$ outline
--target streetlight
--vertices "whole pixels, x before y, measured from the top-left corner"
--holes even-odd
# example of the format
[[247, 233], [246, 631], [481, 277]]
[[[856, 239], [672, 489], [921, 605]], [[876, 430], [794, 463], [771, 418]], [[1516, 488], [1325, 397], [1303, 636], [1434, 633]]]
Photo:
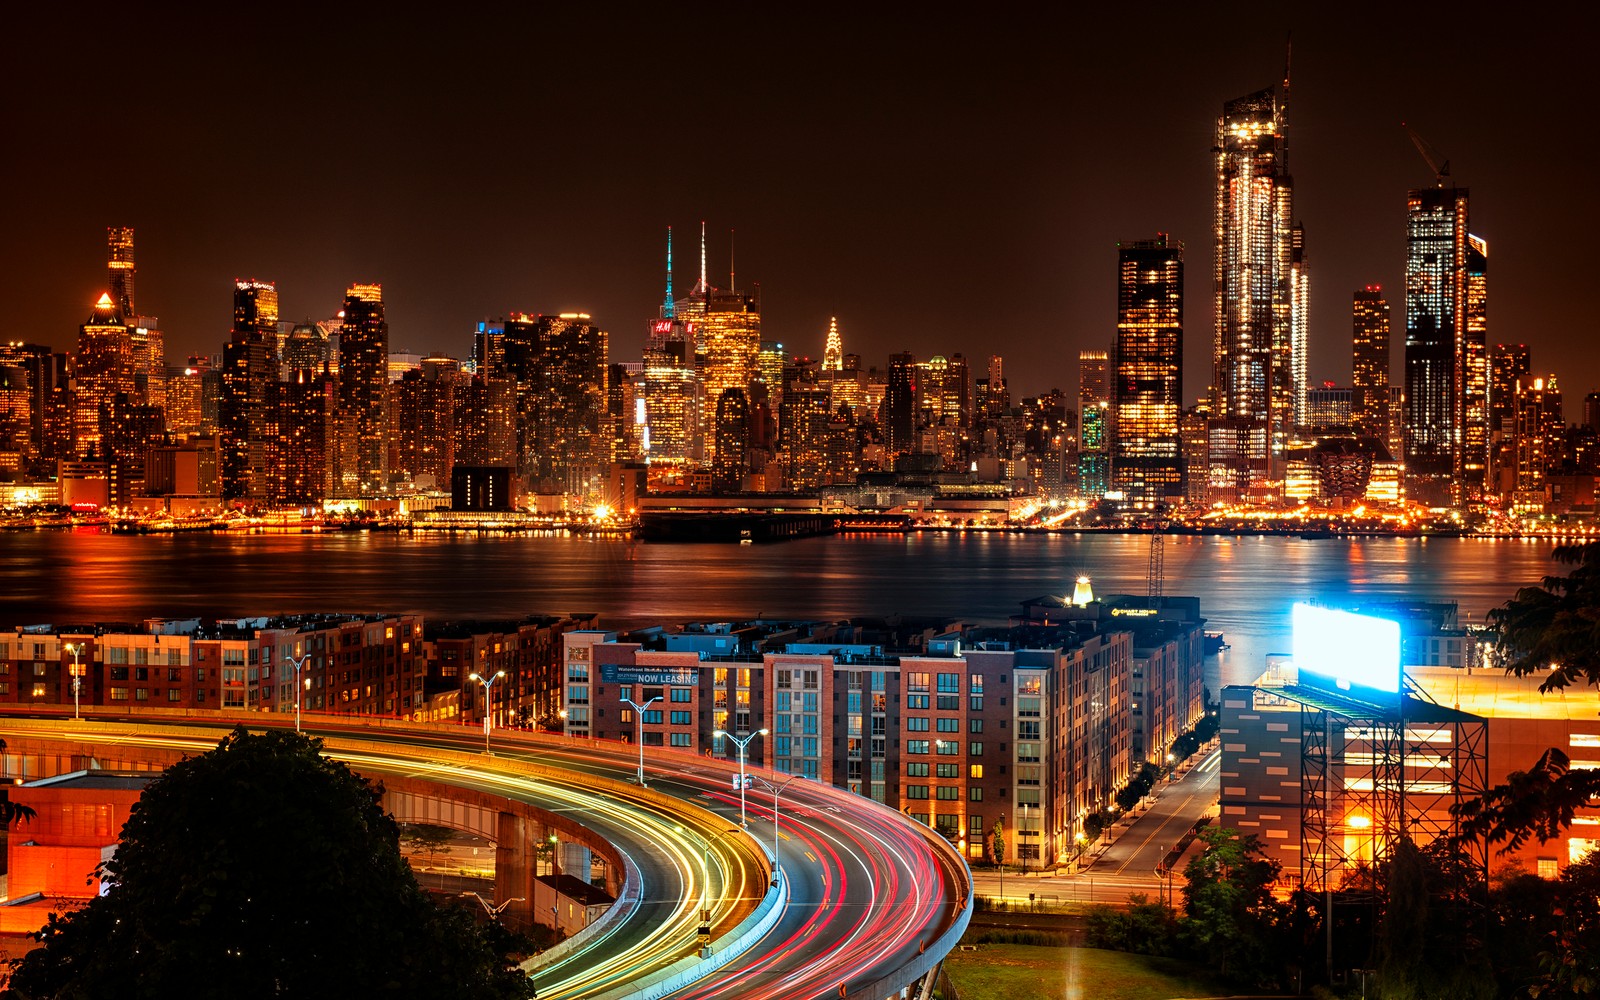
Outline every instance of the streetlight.
[[744, 828], [748, 830], [748, 818], [746, 809], [745, 794], [746, 783], [745, 770], [747, 746], [756, 736], [764, 736], [768, 734], [768, 730], [764, 728], [741, 738], [723, 730], [717, 730], [712, 733], [713, 737], [725, 736], [734, 742], [738, 749], [738, 755], [740, 771], [739, 784], [741, 807], [741, 820]]
[[66, 644], [62, 647], [72, 654], [74, 662], [72, 670], [72, 688], [74, 696], [74, 718], [81, 721], [80, 708], [81, 668], [79, 658], [83, 648], [82, 642], [75, 644]]
[[486, 679], [476, 672], [469, 675], [470, 679], [478, 682], [484, 688], [484, 728], [485, 752], [490, 753], [490, 737], [492, 721], [492, 689], [494, 682], [505, 676], [504, 669], [497, 671], [494, 675]]
[[645, 787], [643, 731], [642, 733], [644, 711], [652, 704], [663, 699], [659, 695], [649, 699], [642, 704], [636, 703], [630, 698], [622, 698], [621, 700], [632, 708], [636, 715], [637, 725], [638, 759], [639, 757], [637, 781], [640, 786]]
[[301, 670], [309, 659], [309, 651], [297, 658], [286, 654], [284, 658], [294, 670], [295, 684], [296, 733], [301, 733], [301, 707], [302, 703], [301, 692]]
[[803, 775], [794, 775], [777, 785], [765, 779], [759, 779], [773, 794], [774, 832], [774, 872], [772, 885], [776, 888], [782, 876], [781, 863], [778, 857], [780, 835], [779, 822], [779, 801], [782, 791], [794, 781], [806, 777]]
[[[701, 945], [700, 958], [707, 958], [711, 955], [710, 940], [710, 849], [713, 841], [718, 841], [730, 834], [737, 834], [741, 832], [737, 827], [715, 833], [711, 838], [701, 836], [703, 851], [702, 874], [704, 885], [700, 917], [699, 935]], [[683, 826], [676, 826], [679, 832], [688, 832]]]
[[1031, 804], [1024, 802], [1018, 804], [1021, 812], [1018, 828], [1018, 847], [1019, 859], [1024, 877], [1028, 868], [1027, 864], [1028, 856], [1022, 849], [1022, 838], [1028, 827], [1028, 810]]

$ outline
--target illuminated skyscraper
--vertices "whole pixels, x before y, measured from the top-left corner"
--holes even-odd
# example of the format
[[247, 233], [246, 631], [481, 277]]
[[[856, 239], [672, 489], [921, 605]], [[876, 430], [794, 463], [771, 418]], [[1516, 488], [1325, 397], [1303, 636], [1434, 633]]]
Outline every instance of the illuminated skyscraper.
[[134, 231], [132, 227], [110, 227], [108, 231], [108, 277], [109, 293], [116, 311], [127, 323], [133, 323], [138, 316], [135, 306], [135, 276]]
[[919, 369], [914, 355], [907, 353], [897, 353], [890, 356], [885, 394], [883, 399], [880, 423], [883, 433], [886, 458], [891, 462], [896, 455], [913, 453], [916, 443], [915, 439]]
[[831, 317], [824, 350], [822, 367], [824, 371], [840, 371], [843, 367], [842, 345], [836, 317]]
[[1110, 490], [1109, 418], [1110, 406], [1109, 357], [1105, 351], [1081, 351], [1079, 357], [1079, 374], [1080, 378], [1079, 403], [1078, 478], [1080, 496], [1097, 500]]
[[715, 428], [716, 457], [713, 464], [713, 489], [717, 492], [736, 492], [743, 489], [744, 480], [749, 471], [748, 452], [750, 437], [750, 408], [745, 391], [736, 387], [731, 387], [723, 391], [717, 402]]
[[456, 429], [455, 463], [462, 466], [515, 468], [517, 455], [516, 440], [516, 404], [514, 383], [507, 379], [485, 377], [480, 374], [461, 384], [457, 390], [454, 424]]
[[632, 418], [636, 425], [641, 456], [651, 464], [679, 465], [698, 464], [703, 454], [701, 385], [695, 357], [695, 332], [690, 322], [678, 316], [673, 291], [671, 228], [668, 229], [666, 291], [658, 317], [650, 322], [644, 352], [643, 367]]
[[1183, 244], [1161, 233], [1157, 238], [1119, 246], [1117, 334], [1111, 401], [1111, 487], [1132, 501], [1151, 502], [1183, 497], [1184, 466], [1180, 437], [1182, 395]]
[[1211, 406], [1213, 414], [1211, 489], [1220, 498], [1243, 498], [1282, 476], [1274, 463], [1293, 430], [1297, 395], [1304, 389], [1304, 361], [1295, 354], [1305, 341], [1306, 289], [1303, 235], [1293, 221], [1292, 181], [1288, 169], [1286, 122], [1288, 78], [1283, 83], [1225, 103], [1216, 128], [1215, 158], [1214, 371]]
[[1488, 406], [1488, 425], [1489, 491], [1507, 495], [1515, 489], [1515, 416], [1519, 381], [1531, 373], [1531, 356], [1528, 346], [1521, 344], [1496, 344], [1490, 352]]
[[74, 363], [73, 426], [74, 450], [82, 458], [92, 451], [104, 458], [102, 442], [113, 399], [120, 394], [131, 398], [134, 391], [134, 362], [128, 330], [110, 294], [103, 294], [96, 303], [90, 316], [80, 328], [77, 352]]
[[1405, 461], [1409, 497], [1433, 505], [1459, 503], [1464, 497], [1464, 436], [1467, 323], [1466, 296], [1469, 242], [1468, 189], [1439, 188], [1412, 190], [1408, 196], [1406, 276], [1405, 417]]
[[272, 410], [278, 375], [275, 346], [278, 317], [278, 295], [274, 283], [236, 279], [233, 298], [234, 320], [229, 343], [224, 347], [219, 408], [222, 495], [226, 499], [264, 503], [269, 501], [267, 448], [269, 435], [275, 433]]
[[704, 301], [704, 314], [693, 321], [705, 398], [708, 406], [716, 405], [726, 389], [738, 388], [748, 401], [748, 387], [758, 374], [758, 358], [761, 342], [759, 295], [711, 288]]
[[1542, 512], [1544, 482], [1550, 473], [1559, 469], [1564, 431], [1562, 398], [1555, 375], [1540, 379], [1522, 379], [1518, 380], [1514, 422], [1515, 481], [1515, 505], [1520, 509]]
[[406, 373], [390, 386], [393, 399], [395, 444], [398, 464], [395, 471], [410, 477], [431, 476], [437, 489], [448, 487], [455, 458], [455, 391], [458, 375], [453, 367], [436, 363], [423, 365]]
[[1467, 500], [1480, 499], [1487, 486], [1488, 448], [1488, 393], [1489, 367], [1487, 333], [1487, 242], [1469, 233], [1464, 296], [1465, 325], [1462, 358], [1464, 368], [1462, 382], [1463, 442], [1461, 468]]
[[345, 469], [345, 490], [354, 487], [360, 497], [384, 494], [389, 488], [387, 432], [388, 330], [380, 284], [355, 284], [346, 291], [340, 335], [339, 412], [347, 433], [353, 436], [346, 451], [351, 464]]
[[1370, 285], [1352, 295], [1352, 422], [1359, 433], [1385, 440], [1389, 423], [1390, 323], [1390, 308], [1378, 285]]

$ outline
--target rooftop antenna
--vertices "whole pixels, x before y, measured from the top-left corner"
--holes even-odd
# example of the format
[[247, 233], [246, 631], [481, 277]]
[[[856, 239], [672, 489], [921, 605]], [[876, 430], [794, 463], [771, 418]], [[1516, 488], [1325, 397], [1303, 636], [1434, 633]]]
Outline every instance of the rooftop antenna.
[[730, 281], [729, 292], [735, 291], [734, 270], [734, 236], [735, 230], [730, 227]]
[[702, 293], [708, 291], [707, 276], [707, 260], [706, 251], [705, 220], [702, 220], [701, 227], [701, 259], [700, 278], [698, 288]]
[[672, 229], [670, 225], [667, 229], [666, 282], [665, 298], [662, 309], [662, 317], [669, 320], [675, 318], [675, 311], [673, 291], [672, 252]]

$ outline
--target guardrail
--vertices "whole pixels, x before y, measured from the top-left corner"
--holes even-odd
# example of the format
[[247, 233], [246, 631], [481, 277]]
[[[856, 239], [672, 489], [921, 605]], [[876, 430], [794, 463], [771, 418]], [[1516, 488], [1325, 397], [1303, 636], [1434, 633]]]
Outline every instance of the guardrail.
[[973, 886], [967, 862], [940, 835], [927, 830], [924, 835], [938, 856], [948, 862], [953, 858], [960, 866], [952, 865], [955, 884], [966, 886], [966, 893], [952, 926], [931, 943], [925, 944], [920, 954], [912, 961], [902, 968], [871, 982], [851, 988], [841, 983], [841, 995], [848, 1000], [880, 1000], [891, 995], [898, 996], [901, 989], [922, 978], [942, 963], [943, 959], [959, 943], [969, 924], [973, 907]]

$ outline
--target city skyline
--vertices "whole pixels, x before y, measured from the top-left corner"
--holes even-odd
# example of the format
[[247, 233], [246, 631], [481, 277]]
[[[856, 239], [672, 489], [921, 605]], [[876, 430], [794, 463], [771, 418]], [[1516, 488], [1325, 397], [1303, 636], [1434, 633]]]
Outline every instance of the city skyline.
[[[286, 319], [325, 318], [351, 283], [383, 283], [392, 348], [466, 355], [474, 322], [516, 311], [586, 311], [615, 336], [614, 357], [637, 357], [662, 296], [661, 237], [669, 224], [685, 235], [708, 220], [712, 282], [762, 290], [763, 337], [818, 358], [834, 315], [848, 350], [881, 365], [893, 352], [978, 354], [959, 294], [1005, 303], [1007, 320], [985, 338], [1013, 370], [1037, 373], [1023, 391], [1074, 390], [1076, 352], [1107, 349], [1115, 332], [1114, 245], [1167, 232], [1190, 246], [1190, 283], [1209, 270], [1210, 137], [1218, 106], [1280, 78], [1286, 30], [1294, 29], [1293, 105], [1287, 110], [1298, 216], [1304, 221], [1312, 287], [1308, 381], [1349, 383], [1349, 294], [1374, 283], [1399, 307], [1406, 194], [1433, 177], [1399, 125], [1406, 120], [1451, 160], [1455, 182], [1473, 188], [1473, 229], [1494, 247], [1487, 341], [1530, 344], [1536, 374], [1558, 373], [1571, 410], [1600, 372], [1577, 348], [1589, 320], [1580, 297], [1549, 292], [1582, 284], [1576, 260], [1544, 252], [1559, 236], [1598, 222], [1592, 203], [1549, 209], [1543, 179], [1585, 162], [1595, 139], [1562, 126], [1595, 85], [1578, 79], [1577, 31], [1540, 32], [1512, 21], [1463, 18], [1431, 35], [1439, 45], [1409, 50], [1397, 14], [1220, 29], [1225, 17], [1174, 11], [1135, 62], [1098, 43], [1128, 27], [1108, 20], [1077, 22], [1072, 36], [1043, 16], [1001, 26], [906, 22], [854, 13], [826, 26], [745, 19], [610, 29], [540, 17], [547, 38], [583, 37], [572, 59], [597, 71], [564, 73], [560, 45], [543, 66], [528, 48], [529, 84], [476, 44], [470, 26], [446, 24], [424, 43], [403, 26], [374, 27], [373, 65], [344, 65], [316, 34], [257, 18], [242, 45], [282, 64], [281, 72], [195, 44], [194, 29], [143, 21], [112, 25], [141, 58], [111, 110], [50, 63], [67, 32], [46, 22], [11, 72], [47, 81], [12, 118], [21, 154], [4, 168], [12, 190], [26, 191], [5, 255], [12, 282], [0, 305], [8, 337], [65, 346], [102, 291], [105, 227], [130, 225], [139, 233], [139, 310], [161, 317], [169, 357], [216, 353], [228, 336], [228, 282], [241, 277], [276, 282]], [[108, 185], [103, 158], [62, 154], [110, 114], [131, 150]], [[1210, 309], [1185, 314], [1187, 402], [1207, 386]], [[692, 54], [695, 39], [725, 72], [661, 69], [655, 50]], [[236, 132], [252, 114], [266, 121], [268, 153], [241, 155]], [[1536, 159], [1515, 152], [1514, 135], [1551, 135]], [[1530, 80], [1564, 100], [1527, 101]], [[1433, 82], [1460, 78], [1454, 100]], [[499, 22], [507, 38], [529, 25]], [[697, 134], [696, 114], [717, 125]]]

